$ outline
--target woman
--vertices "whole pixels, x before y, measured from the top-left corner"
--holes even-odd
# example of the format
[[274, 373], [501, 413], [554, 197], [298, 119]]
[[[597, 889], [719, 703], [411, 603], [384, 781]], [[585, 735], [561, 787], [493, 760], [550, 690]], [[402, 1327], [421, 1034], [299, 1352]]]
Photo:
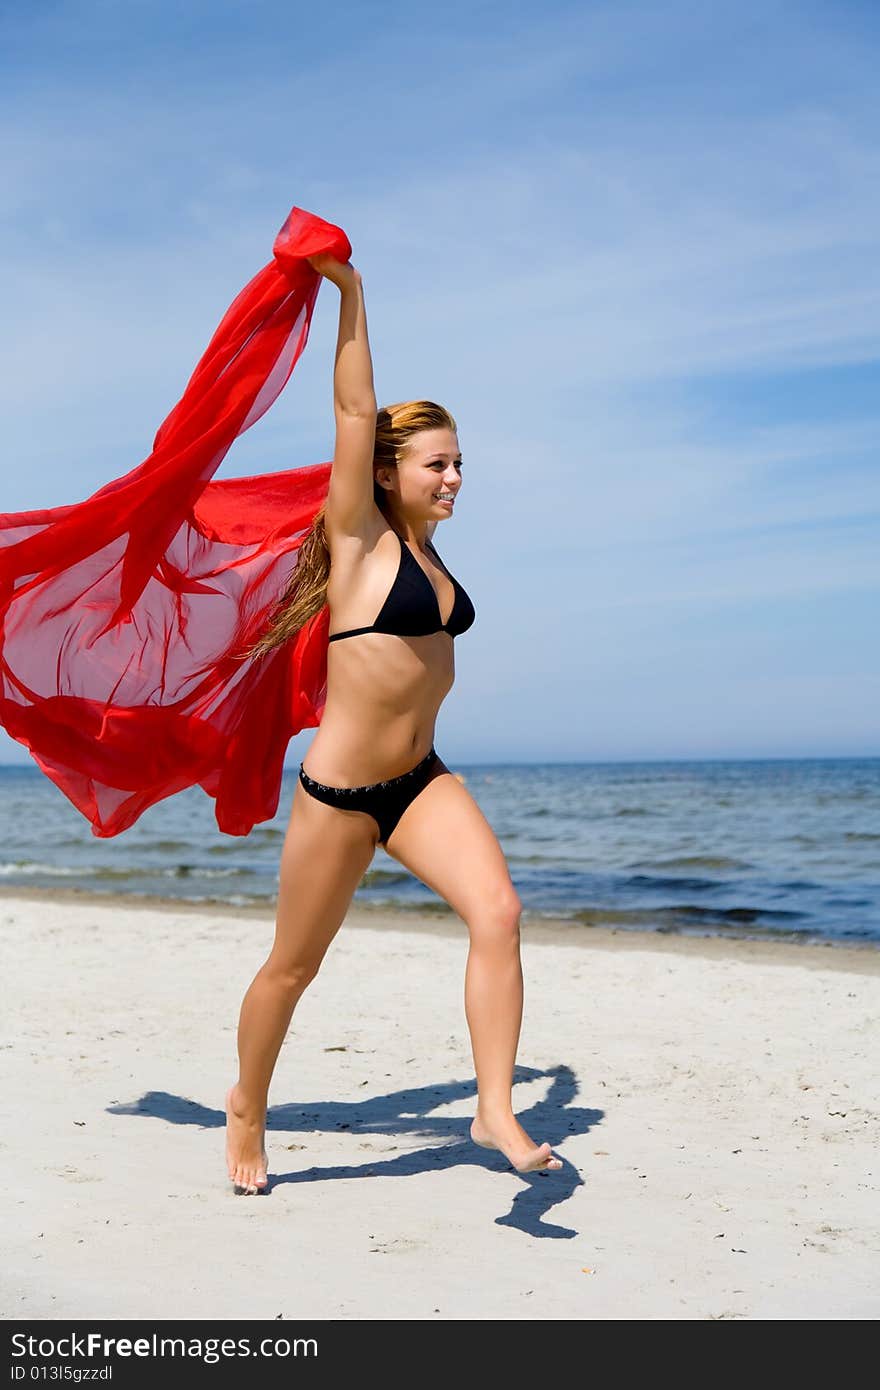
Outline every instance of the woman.
[[451, 515], [463, 477], [455, 423], [446, 411], [430, 402], [410, 402], [376, 410], [361, 277], [351, 263], [320, 254], [308, 262], [342, 292], [334, 382], [336, 445], [327, 499], [302, 550], [291, 584], [257, 649], [263, 653], [289, 639], [326, 600], [330, 613], [326, 707], [298, 781], [282, 853], [274, 945], [243, 999], [238, 1032], [239, 1078], [227, 1093], [227, 1167], [236, 1193], [252, 1196], [268, 1185], [264, 1140], [268, 1088], [296, 1003], [315, 975], [378, 845], [448, 902], [470, 930], [464, 997], [478, 1088], [477, 1112], [469, 1130], [476, 1144], [502, 1151], [519, 1172], [562, 1168], [547, 1142], [536, 1145], [512, 1114], [511, 1089], [524, 1000], [518, 931], [521, 907], [497, 838], [474, 800], [433, 751], [436, 714], [454, 679], [453, 639], [474, 621], [471, 601], [441, 563], [429, 540], [439, 520]]

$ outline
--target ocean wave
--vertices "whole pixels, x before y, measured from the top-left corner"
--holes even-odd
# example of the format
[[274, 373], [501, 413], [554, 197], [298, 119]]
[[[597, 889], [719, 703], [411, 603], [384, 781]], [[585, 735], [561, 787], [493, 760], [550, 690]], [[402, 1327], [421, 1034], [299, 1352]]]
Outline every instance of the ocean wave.
[[0, 877], [13, 877], [17, 875], [114, 880], [193, 877], [206, 879], [254, 876], [257, 871], [244, 867], [210, 868], [183, 864], [163, 867], [151, 866], [131, 866], [121, 867], [90, 865], [69, 866], [43, 863], [38, 861], [16, 861], [0, 864]]
[[703, 869], [722, 871], [752, 870], [754, 865], [746, 861], [722, 855], [695, 855], [691, 856], [675, 856], [663, 859], [639, 861], [627, 867], [652, 870]]
[[361, 882], [361, 887], [388, 886], [399, 883], [412, 883], [412, 876], [407, 870], [398, 870], [379, 868], [369, 868]]
[[587, 926], [602, 927], [617, 927], [670, 932], [696, 925], [703, 927], [759, 929], [763, 926], [768, 933], [775, 934], [779, 925], [807, 920], [809, 914], [790, 910], [766, 909], [745, 906], [725, 909], [685, 903], [659, 908], [625, 909], [600, 908], [577, 910], [570, 918]]

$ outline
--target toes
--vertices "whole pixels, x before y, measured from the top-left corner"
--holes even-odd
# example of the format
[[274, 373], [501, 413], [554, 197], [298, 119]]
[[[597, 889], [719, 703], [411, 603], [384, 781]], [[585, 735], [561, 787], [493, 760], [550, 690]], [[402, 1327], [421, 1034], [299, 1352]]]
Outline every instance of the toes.
[[236, 1163], [228, 1162], [227, 1167], [229, 1179], [241, 1193], [251, 1195], [268, 1186], [268, 1176], [267, 1165], [257, 1169], [248, 1166], [243, 1163]]
[[266, 1173], [258, 1170], [250, 1169], [244, 1170], [244, 1175], [241, 1180], [243, 1184], [247, 1189], [248, 1195], [257, 1195], [259, 1191], [268, 1185], [268, 1178]]

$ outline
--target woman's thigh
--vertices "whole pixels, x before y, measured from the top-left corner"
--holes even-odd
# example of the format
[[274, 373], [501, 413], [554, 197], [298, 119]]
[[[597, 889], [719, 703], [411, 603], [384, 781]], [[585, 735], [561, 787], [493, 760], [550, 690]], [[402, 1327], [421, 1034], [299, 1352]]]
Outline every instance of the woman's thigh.
[[518, 920], [521, 907], [500, 843], [477, 802], [457, 778], [441, 763], [440, 770], [407, 808], [387, 842], [386, 851], [446, 901], [472, 930], [496, 928], [506, 934]]
[[377, 836], [375, 820], [366, 814], [338, 809], [314, 800], [297, 780], [288, 826], [281, 854], [275, 940], [269, 962], [276, 968], [315, 971], [344, 919], [353, 896], [373, 858]]

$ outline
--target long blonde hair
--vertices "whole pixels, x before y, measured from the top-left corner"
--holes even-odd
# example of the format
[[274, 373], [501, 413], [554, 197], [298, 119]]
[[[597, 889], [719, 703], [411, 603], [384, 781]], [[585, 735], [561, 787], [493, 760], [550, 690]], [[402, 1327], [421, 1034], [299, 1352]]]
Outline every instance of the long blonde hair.
[[[266, 628], [245, 653], [244, 657], [260, 657], [292, 638], [325, 604], [330, 572], [330, 555], [324, 524], [325, 503], [318, 512], [299, 549], [295, 568], [268, 621]], [[395, 467], [412, 438], [421, 431], [445, 428], [457, 432], [456, 421], [446, 409], [432, 401], [418, 400], [384, 406], [377, 411], [373, 465]], [[387, 519], [384, 489], [374, 480], [374, 500]]]

